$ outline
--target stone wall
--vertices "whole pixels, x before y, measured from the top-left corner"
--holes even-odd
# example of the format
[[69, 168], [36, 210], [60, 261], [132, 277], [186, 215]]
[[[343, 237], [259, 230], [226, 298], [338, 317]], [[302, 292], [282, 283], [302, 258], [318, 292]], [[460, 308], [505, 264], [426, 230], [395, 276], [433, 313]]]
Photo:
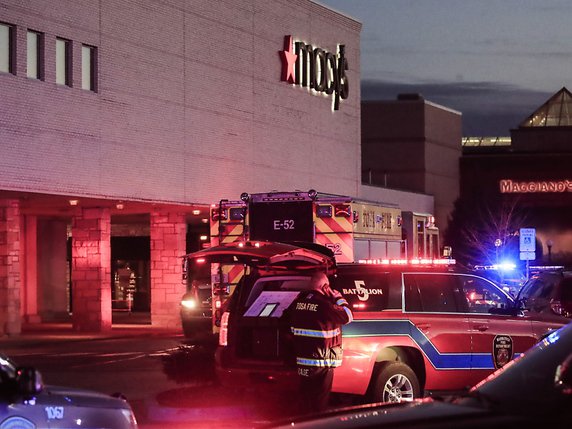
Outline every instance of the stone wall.
[[110, 233], [110, 214], [109, 209], [79, 209], [72, 222], [72, 322], [74, 330], [99, 332], [111, 330], [112, 315], [111, 300]]
[[153, 212], [151, 216], [151, 320], [153, 326], [175, 328], [181, 327], [179, 312], [180, 301], [185, 291], [185, 286], [182, 280], [182, 258], [186, 250], [186, 228], [185, 215], [181, 213], [165, 213]]
[[20, 266], [20, 210], [18, 200], [0, 200], [0, 335], [8, 335], [19, 334], [21, 330], [20, 305], [20, 292], [21, 285]]

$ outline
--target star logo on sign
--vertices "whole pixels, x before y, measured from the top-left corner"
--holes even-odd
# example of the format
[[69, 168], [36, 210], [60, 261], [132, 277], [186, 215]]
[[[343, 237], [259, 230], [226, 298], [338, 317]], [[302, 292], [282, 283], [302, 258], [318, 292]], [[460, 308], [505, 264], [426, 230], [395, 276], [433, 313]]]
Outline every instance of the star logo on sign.
[[282, 60], [282, 75], [281, 80], [291, 83], [295, 83], [294, 72], [295, 64], [298, 56], [294, 52], [293, 47], [292, 36], [290, 35], [284, 37], [284, 50], [279, 52], [280, 56]]

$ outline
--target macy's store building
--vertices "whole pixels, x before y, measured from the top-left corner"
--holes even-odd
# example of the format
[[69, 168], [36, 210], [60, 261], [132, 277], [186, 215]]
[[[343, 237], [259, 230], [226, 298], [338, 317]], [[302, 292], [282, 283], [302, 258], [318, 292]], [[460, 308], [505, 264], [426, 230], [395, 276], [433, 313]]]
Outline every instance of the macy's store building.
[[0, 148], [0, 335], [20, 333], [23, 324], [65, 319], [78, 331], [105, 331], [112, 327], [114, 310], [128, 309], [149, 313], [152, 326], [178, 327], [178, 306], [185, 287], [181, 279], [181, 255], [199, 248], [208, 233], [208, 206], [222, 198], [237, 198], [241, 192], [310, 189], [359, 197], [362, 191], [360, 180], [360, 140], [359, 53], [360, 23], [310, 0], [252, 0], [228, 4], [203, 0], [88, 2], [53, 0], [47, 9], [43, 0], [5, 0], [0, 23]]

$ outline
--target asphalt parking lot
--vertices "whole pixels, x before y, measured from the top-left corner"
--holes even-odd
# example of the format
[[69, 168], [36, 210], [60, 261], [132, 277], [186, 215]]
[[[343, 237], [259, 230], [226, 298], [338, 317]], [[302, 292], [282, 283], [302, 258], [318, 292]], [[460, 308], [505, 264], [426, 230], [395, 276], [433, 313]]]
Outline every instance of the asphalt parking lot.
[[282, 398], [279, 394], [260, 396], [258, 392], [245, 390], [234, 392], [223, 389], [217, 381], [214, 372], [213, 352], [215, 344], [193, 344], [188, 342], [178, 330], [158, 329], [131, 319], [129, 323], [115, 323], [111, 332], [91, 334], [73, 332], [71, 325], [66, 323], [25, 326], [21, 335], [0, 338], [0, 350], [23, 365], [33, 365], [40, 369], [47, 384], [57, 384], [95, 390], [107, 393], [118, 391], [124, 393], [134, 410], [141, 428], [173, 427], [216, 428], [256, 428], [272, 420], [288, 417], [292, 401]]

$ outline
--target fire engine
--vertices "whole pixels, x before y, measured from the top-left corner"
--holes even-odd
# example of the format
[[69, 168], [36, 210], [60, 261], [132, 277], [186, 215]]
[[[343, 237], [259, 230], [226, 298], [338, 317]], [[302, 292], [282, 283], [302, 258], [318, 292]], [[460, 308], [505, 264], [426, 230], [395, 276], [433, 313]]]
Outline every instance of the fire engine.
[[[439, 258], [439, 231], [431, 214], [401, 211], [396, 204], [363, 201], [347, 196], [323, 193], [310, 190], [289, 192], [243, 193], [238, 200], [223, 200], [211, 206], [210, 221], [210, 247], [241, 241], [267, 241], [289, 243], [309, 242], [322, 245], [330, 249], [339, 263], [352, 262], [366, 259], [401, 258]], [[244, 268], [243, 264], [210, 264], [210, 277], [203, 267], [184, 267], [188, 291], [183, 298], [181, 309], [182, 324], [185, 335], [191, 337], [197, 331], [197, 325], [205, 326], [204, 319], [212, 317], [213, 334], [217, 332], [223, 303], [232, 292], [243, 274]]]
[[311, 190], [307, 192], [275, 192], [241, 195], [241, 200], [234, 201], [222, 200], [211, 208], [211, 246], [239, 241], [254, 240], [284, 242], [312, 242], [324, 245], [333, 251], [337, 262], [351, 262], [362, 259], [381, 258], [437, 258], [439, 254], [439, 236], [434, 217], [430, 214], [401, 211], [396, 204], [362, 201], [346, 196], [321, 193]]

